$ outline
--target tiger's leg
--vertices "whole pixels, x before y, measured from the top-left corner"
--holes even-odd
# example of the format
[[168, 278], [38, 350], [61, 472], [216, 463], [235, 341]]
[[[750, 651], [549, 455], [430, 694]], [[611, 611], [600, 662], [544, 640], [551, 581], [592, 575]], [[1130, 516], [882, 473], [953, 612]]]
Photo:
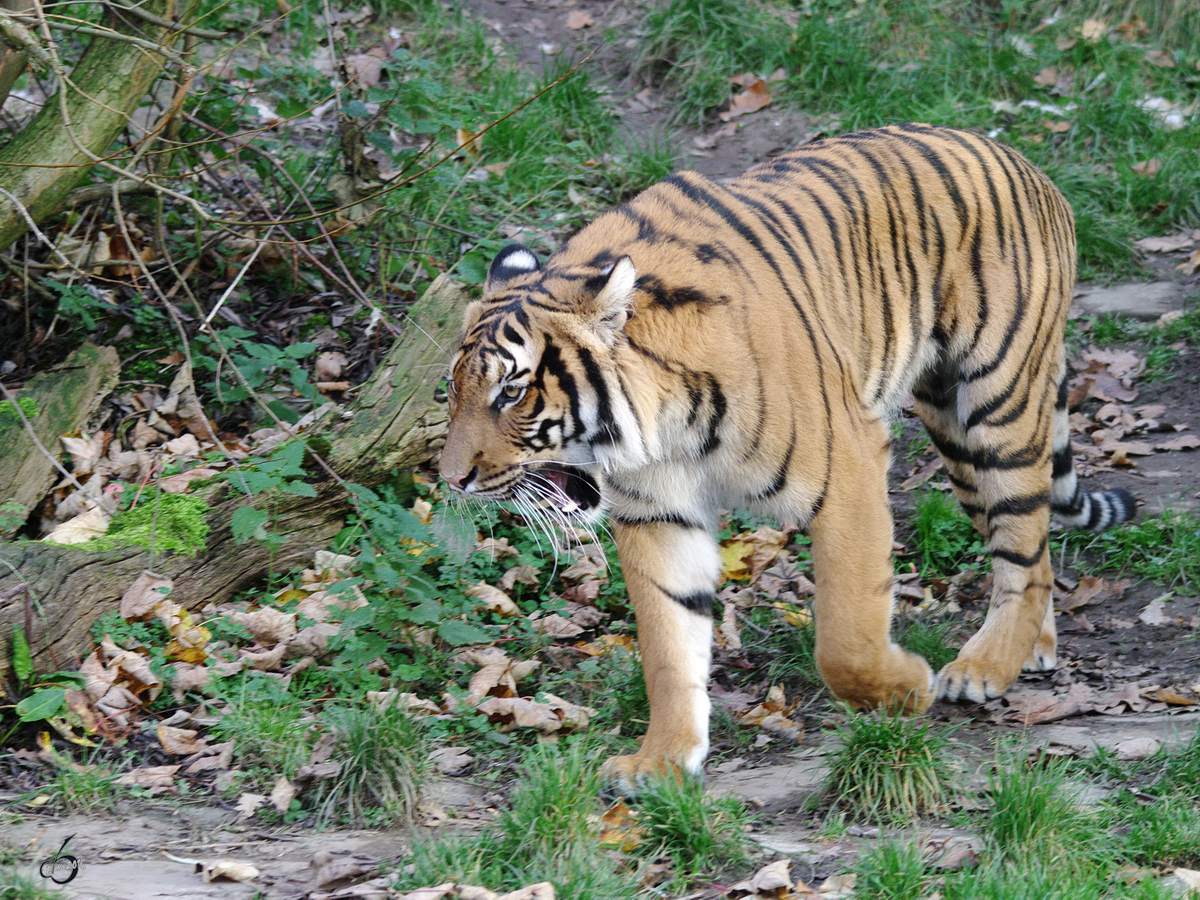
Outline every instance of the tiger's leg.
[[[1051, 469], [1051, 446], [1040, 446], [1036, 436], [1024, 449], [999, 453], [981, 445], [989, 426], [980, 424], [968, 430], [965, 443], [947, 441], [943, 456], [973, 456], [978, 497], [983, 507], [993, 567], [993, 587], [986, 621], [961, 649], [957, 659], [941, 670], [939, 694], [946, 699], [982, 702], [1002, 695], [1023, 668], [1051, 669], [1055, 664], [1057, 638], [1051, 603], [1053, 577], [1048, 546]], [[1051, 435], [1052, 427], [1048, 421], [1033, 426], [1033, 434]], [[1049, 419], [1052, 413], [1048, 408], [1031, 417]]]
[[622, 793], [633, 794], [646, 776], [678, 767], [690, 773], [699, 773], [709, 750], [708, 723], [710, 704], [707, 692], [712, 634], [711, 607], [721, 566], [716, 540], [706, 530], [669, 523], [624, 524], [614, 521], [614, 531], [624, 576], [636, 616], [639, 647], [650, 706], [650, 722], [640, 748], [636, 754], [611, 758], [604, 767], [606, 775]]
[[934, 699], [936, 680], [926, 660], [895, 645], [890, 636], [893, 601], [892, 522], [887, 493], [887, 471], [890, 452], [886, 426], [877, 418], [848, 433], [834, 446], [828, 487], [820, 509], [809, 525], [816, 587], [815, 612], [817, 662], [826, 684], [836, 696], [858, 708], [880, 707], [915, 712], [924, 711]]

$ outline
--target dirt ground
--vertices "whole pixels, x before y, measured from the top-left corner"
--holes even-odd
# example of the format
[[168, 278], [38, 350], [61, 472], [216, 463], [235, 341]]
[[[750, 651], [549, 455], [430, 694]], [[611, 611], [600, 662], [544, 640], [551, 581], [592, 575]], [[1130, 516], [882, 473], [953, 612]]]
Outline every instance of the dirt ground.
[[[300, 899], [326, 892], [404, 852], [405, 836], [402, 831], [314, 832], [285, 827], [261, 827], [230, 808], [191, 801], [186, 804], [122, 801], [121, 813], [114, 817], [3, 815], [0, 844], [35, 860], [50, 856], [68, 836], [82, 871], [64, 891], [69, 897], [144, 900], [163, 897]], [[936, 720], [956, 723], [962, 763], [969, 775], [991, 758], [999, 738], [1012, 735], [1061, 753], [1088, 753], [1097, 745], [1120, 750], [1139, 738], [1170, 744], [1188, 738], [1200, 721], [1200, 708], [1172, 702], [1171, 689], [1187, 697], [1200, 690], [1200, 605], [1194, 586], [1177, 588], [1158, 615], [1145, 615], [1152, 602], [1169, 591], [1160, 585], [1135, 582], [1121, 597], [1060, 618], [1060, 665], [1054, 673], [1023, 676], [1007, 697], [981, 708], [938, 704], [931, 713]], [[835, 841], [818, 838], [818, 824], [802, 805], [821, 780], [830, 731], [812, 727], [801, 747], [709, 771], [711, 789], [735, 793], [759, 806], [768, 824], [755, 836], [766, 849], [793, 856], [799, 864], [793, 873], [811, 883], [840, 870], [873, 835], [869, 828]], [[702, 150], [693, 139], [701, 133], [668, 125], [666, 104], [630, 77], [620, 44], [601, 49], [595, 66], [606, 74], [613, 103], [630, 135], [667, 138], [681, 147], [681, 164], [716, 178], [728, 177], [832, 124], [769, 108], [740, 119], [737, 128]], [[626, 24], [633, 12], [621, 2], [538, 0], [469, 0], [465, 7], [486, 22], [524, 64], [540, 66], [547, 51], [576, 57], [605, 30]], [[1166, 509], [1195, 509], [1200, 500], [1200, 450], [1138, 457], [1135, 467], [1098, 473], [1092, 484], [1127, 488], [1139, 498], [1144, 516]], [[1138, 404], [1165, 404], [1172, 420], [1200, 431], [1200, 367], [1194, 355], [1178, 357], [1167, 379], [1139, 385]], [[469, 777], [439, 780], [427, 802], [429, 809], [467, 826], [490, 814], [499, 799]], [[222, 857], [252, 863], [261, 873], [251, 884], [203, 880], [196, 866]], [[1200, 294], [1200, 283], [1181, 284], [1169, 260], [1159, 263], [1165, 309], [1182, 308], [1185, 297]], [[594, 24], [581, 32], [566, 28], [567, 12], [582, 9], [592, 14]], [[1143, 316], [1146, 290], [1127, 292], [1121, 310]], [[898, 460], [893, 470], [897, 486], [921, 461]], [[984, 609], [978, 603], [964, 608], [964, 619], [981, 619]], [[1112, 292], [1088, 295], [1086, 304], [1106, 303]], [[893, 495], [899, 509], [911, 500], [898, 488]], [[954, 834], [936, 832], [930, 840], [953, 839]], [[1080, 576], [1069, 568], [1062, 574], [1072, 582]]]

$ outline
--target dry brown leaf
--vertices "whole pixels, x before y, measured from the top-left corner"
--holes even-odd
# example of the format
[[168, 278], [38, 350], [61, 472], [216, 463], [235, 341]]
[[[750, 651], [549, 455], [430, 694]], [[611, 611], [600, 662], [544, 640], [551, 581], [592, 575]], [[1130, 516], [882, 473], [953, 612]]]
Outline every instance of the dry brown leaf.
[[549, 636], [564, 639], [576, 637], [584, 632], [583, 627], [557, 614], [547, 614], [530, 618], [534, 621], [537, 632]]
[[740, 651], [742, 646], [737, 620], [737, 606], [733, 603], [725, 603], [721, 624], [715, 629], [715, 638], [718, 646], [729, 652]]
[[598, 657], [613, 652], [616, 648], [634, 655], [635, 651], [634, 639], [630, 635], [605, 634], [599, 636], [596, 640], [587, 643], [576, 645], [575, 649], [586, 656]]
[[241, 649], [237, 650], [238, 660], [254, 669], [261, 671], [267, 671], [278, 669], [281, 664], [288, 645], [284, 643], [279, 643], [271, 650], [257, 653]]
[[185, 729], [163, 724], [159, 724], [155, 730], [160, 743], [166, 752], [173, 755], [189, 755], [197, 752], [207, 744], [207, 740], [199, 737], [198, 731], [191, 729]]
[[281, 816], [288, 811], [292, 799], [296, 796], [297, 788], [288, 778], [280, 775], [275, 784], [269, 798], [270, 802]]
[[247, 792], [243, 792], [236, 803], [235, 808], [239, 814], [239, 819], [247, 819], [254, 815], [256, 809], [266, 801], [267, 797], [264, 795]]
[[1135, 173], [1144, 177], [1151, 177], [1157, 174], [1161, 171], [1162, 165], [1161, 161], [1156, 157], [1133, 164], [1131, 167]]
[[1158, 237], [1147, 237], [1134, 242], [1134, 247], [1145, 252], [1160, 253], [1166, 253], [1190, 248], [1196, 242], [1192, 232], [1183, 232], [1175, 235]]
[[1057, 83], [1059, 75], [1058, 70], [1055, 66], [1049, 66], [1042, 69], [1034, 78], [1035, 83], [1039, 84], [1045, 87], [1052, 87]]
[[1188, 451], [1200, 448], [1200, 437], [1190, 434], [1185, 434], [1167, 440], [1154, 445], [1155, 451]]
[[507, 538], [488, 538], [478, 542], [473, 551], [486, 553], [494, 560], [513, 558], [519, 557], [519, 550], [511, 546]]
[[787, 717], [799, 702], [788, 704], [782, 684], [770, 687], [766, 700], [736, 718], [741, 725], [758, 727], [766, 731], [797, 741], [802, 740], [804, 735], [802, 726]]
[[771, 100], [770, 88], [765, 80], [748, 73], [734, 78], [733, 82], [742, 86], [743, 90], [732, 97], [729, 109], [719, 114], [721, 120], [727, 122], [734, 118], [742, 116], [759, 110], [770, 104]]
[[163, 478], [159, 484], [160, 488], [167, 493], [180, 494], [188, 493], [190, 487], [193, 482], [209, 479], [221, 474], [218, 469], [205, 466], [201, 466], [181, 473]]
[[1043, 121], [1043, 127], [1052, 133], [1057, 134], [1064, 133], [1071, 129], [1071, 123], [1063, 120], [1057, 121], [1047, 119]]
[[202, 878], [205, 883], [210, 883], [217, 880], [227, 880], [239, 882], [246, 882], [251, 881], [259, 875], [259, 870], [254, 866], [248, 863], [227, 859], [220, 859], [204, 865], [202, 869]]
[[535, 670], [539, 664], [538, 660], [515, 661], [509, 658], [505, 652], [495, 647], [485, 647], [480, 649], [464, 651], [463, 658], [468, 662], [482, 667], [471, 678], [468, 685], [468, 694], [464, 702], [473, 706], [486, 696], [501, 697], [512, 697], [517, 695], [517, 684]]
[[1082, 38], [1090, 43], [1097, 43], [1105, 37], [1108, 31], [1108, 25], [1106, 21], [1101, 19], [1089, 18], [1082, 23], [1078, 30]]
[[1194, 706], [1198, 705], [1196, 700], [1184, 696], [1174, 689], [1169, 687], [1158, 687], [1143, 692], [1142, 696], [1152, 701], [1165, 703], [1172, 706]]
[[1142, 16], [1135, 14], [1128, 20], [1117, 25], [1116, 30], [1127, 40], [1132, 41], [1136, 41], [1149, 35], [1149, 31]]
[[457, 893], [456, 884], [451, 881], [437, 886], [422, 888], [407, 893], [401, 896], [398, 900], [450, 900]]
[[1060, 609], [1072, 611], [1088, 605], [1096, 605], [1120, 599], [1132, 585], [1131, 579], [1123, 579], [1110, 584], [1106, 579], [1088, 574], [1081, 577], [1076, 587], [1064, 600], [1057, 604]]
[[538, 586], [539, 569], [531, 564], [513, 567], [505, 571], [498, 584], [499, 589], [508, 593], [518, 583], [530, 586]]
[[1166, 597], [1158, 597], [1150, 602], [1139, 614], [1138, 618], [1143, 624], [1154, 626], [1171, 624], [1175, 619], [1166, 613], [1164, 608]]
[[1141, 760], [1154, 755], [1162, 748], [1162, 741], [1157, 738], [1149, 737], [1139, 737], [1119, 741], [1113, 747], [1118, 759], [1125, 762]]
[[106, 533], [111, 518], [104, 510], [97, 506], [82, 513], [59, 525], [43, 538], [43, 542], [64, 545], [81, 544]]
[[128, 620], [140, 619], [150, 614], [158, 604], [164, 600], [173, 587], [172, 579], [143, 572], [124, 593], [119, 604], [119, 613], [122, 618]]
[[114, 783], [126, 786], [134, 786], [147, 789], [151, 795], [174, 789], [174, 775], [180, 769], [181, 765], [166, 765], [151, 767], [138, 767], [115, 779]]
[[419, 698], [416, 694], [408, 692], [400, 692], [395, 689], [384, 691], [368, 691], [366, 696], [369, 702], [377, 708], [383, 710], [395, 705], [401, 710], [411, 715], [417, 716], [441, 714], [442, 710], [438, 705], [427, 699]]
[[547, 881], [526, 886], [522, 888], [499, 896], [495, 900], [556, 900], [556, 894], [553, 885]]
[[1026, 726], [1048, 723], [1097, 709], [1100, 700], [1095, 691], [1085, 685], [1073, 683], [1065, 695], [1049, 695], [1042, 693], [1009, 696], [1008, 700], [1009, 708], [1006, 714], [1006, 718], [1014, 719]]
[[1200, 267], [1200, 250], [1197, 250], [1190, 258], [1177, 266], [1175, 268], [1186, 276], [1194, 274]]
[[229, 617], [231, 622], [244, 626], [263, 647], [270, 647], [285, 642], [297, 633], [296, 613], [286, 613], [270, 607], [262, 607], [252, 612], [237, 611]]
[[1177, 64], [1173, 55], [1169, 51], [1155, 48], [1147, 51], [1144, 58], [1153, 65], [1164, 68], [1174, 68]]
[[568, 13], [565, 24], [568, 29], [573, 30], [580, 30], [594, 25], [594, 17], [586, 11], [577, 9]]
[[590, 708], [578, 706], [548, 693], [541, 693], [542, 701], [518, 697], [490, 697], [475, 708], [488, 717], [489, 722], [503, 733], [518, 728], [532, 728], [544, 734], [551, 734], [561, 730], [585, 729], [596, 711]]
[[562, 592], [562, 597], [572, 603], [581, 604], [592, 604], [596, 600], [603, 585], [602, 581], [598, 579], [591, 579], [569, 587]]
[[833, 900], [835, 898], [852, 897], [855, 891], [857, 877], [855, 873], [830, 876], [817, 889], [818, 895]]
[[756, 897], [784, 897], [794, 889], [801, 890], [808, 890], [804, 885], [794, 885], [790, 878], [791, 860], [785, 858], [771, 863], [761, 868], [750, 878], [740, 882], [729, 888], [729, 894], [750, 894]]
[[580, 547], [572, 547], [571, 554], [576, 561], [560, 573], [560, 578], [569, 583], [576, 583], [599, 578], [605, 575], [607, 570], [607, 564], [603, 548], [596, 544], [591, 544]]
[[601, 816], [599, 841], [602, 846], [619, 850], [626, 853], [632, 851], [644, 841], [647, 833], [645, 828], [638, 825], [638, 812], [626, 804], [624, 800], [618, 800]]
[[501, 616], [508, 617], [517, 617], [523, 614], [520, 609], [505, 592], [491, 585], [481, 582], [466, 589], [464, 593], [481, 601], [486, 608]]
[[467, 750], [461, 747], [445, 746], [433, 751], [428, 755], [430, 760], [441, 774], [449, 776], [461, 775], [476, 761]]

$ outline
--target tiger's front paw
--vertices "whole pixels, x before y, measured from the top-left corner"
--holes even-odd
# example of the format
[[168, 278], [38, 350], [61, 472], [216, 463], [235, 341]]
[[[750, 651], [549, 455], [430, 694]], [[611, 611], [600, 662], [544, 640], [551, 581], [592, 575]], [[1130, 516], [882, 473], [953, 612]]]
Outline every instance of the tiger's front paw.
[[643, 789], [648, 781], [664, 778], [671, 775], [677, 778], [681, 775], [681, 768], [660, 756], [640, 752], [635, 754], [615, 756], [606, 761], [601, 770], [601, 775], [615, 792], [625, 797], [634, 797]]
[[1008, 667], [1000, 666], [975, 656], [964, 656], [961, 652], [958, 658], [944, 667], [939, 674], [939, 697], [952, 702], [961, 701], [983, 703], [1003, 695], [1016, 677], [1017, 671], [1008, 671]]

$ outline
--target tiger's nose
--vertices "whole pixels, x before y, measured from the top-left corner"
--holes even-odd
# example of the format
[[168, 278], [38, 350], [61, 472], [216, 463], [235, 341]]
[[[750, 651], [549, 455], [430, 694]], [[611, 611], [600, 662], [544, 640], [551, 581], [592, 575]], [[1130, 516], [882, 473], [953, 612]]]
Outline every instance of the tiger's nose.
[[464, 473], [442, 473], [443, 478], [456, 489], [465, 491], [478, 474], [478, 466], [472, 468], [470, 472]]

